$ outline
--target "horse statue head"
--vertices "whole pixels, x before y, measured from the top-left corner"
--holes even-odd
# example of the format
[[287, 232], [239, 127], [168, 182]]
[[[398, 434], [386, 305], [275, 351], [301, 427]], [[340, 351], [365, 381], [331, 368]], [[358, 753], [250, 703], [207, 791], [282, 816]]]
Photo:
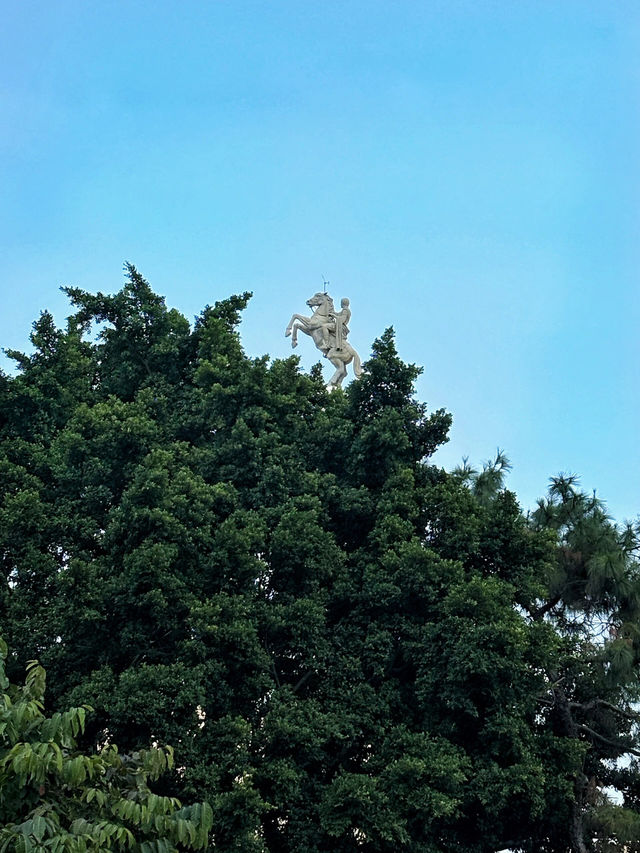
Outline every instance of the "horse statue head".
[[328, 314], [334, 311], [334, 304], [332, 299], [329, 294], [322, 292], [317, 292], [305, 302], [316, 313], [318, 313], [323, 316], [328, 316]]

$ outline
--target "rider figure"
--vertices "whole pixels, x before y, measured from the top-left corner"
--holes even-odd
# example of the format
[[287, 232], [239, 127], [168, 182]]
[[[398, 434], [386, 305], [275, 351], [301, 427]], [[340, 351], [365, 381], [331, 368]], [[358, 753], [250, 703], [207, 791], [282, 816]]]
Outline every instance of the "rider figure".
[[[323, 341], [327, 347], [327, 351], [324, 357], [330, 357], [337, 354], [343, 349], [343, 345], [349, 333], [348, 323], [351, 317], [350, 302], [348, 298], [341, 299], [341, 311], [328, 314], [332, 321], [323, 327]], [[335, 332], [335, 346], [329, 347], [329, 332]]]

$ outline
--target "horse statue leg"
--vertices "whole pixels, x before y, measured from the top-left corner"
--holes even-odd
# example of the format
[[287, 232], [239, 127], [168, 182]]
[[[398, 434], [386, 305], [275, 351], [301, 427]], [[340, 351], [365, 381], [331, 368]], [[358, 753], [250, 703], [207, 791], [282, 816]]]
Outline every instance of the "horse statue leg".
[[310, 332], [307, 330], [308, 318], [298, 314], [294, 314], [286, 328], [285, 333], [285, 337], [292, 336], [292, 348], [296, 347], [298, 342], [297, 339], [297, 333], [299, 328], [308, 334]]
[[309, 319], [299, 314], [293, 314], [286, 328], [285, 333], [285, 337], [291, 336], [293, 327], [296, 321], [302, 323], [306, 323]]
[[359, 355], [353, 347], [347, 343], [342, 349], [332, 348], [327, 354], [328, 359], [335, 365], [337, 369], [327, 386], [331, 389], [339, 387], [347, 375], [347, 365], [353, 362], [354, 377], [358, 378], [363, 374], [362, 365]]
[[332, 364], [337, 368], [334, 374], [331, 378], [327, 386], [328, 390], [333, 390], [338, 387], [340, 387], [342, 382], [347, 375], [347, 372], [345, 362], [341, 359], [329, 352], [328, 357]]
[[341, 350], [331, 353], [336, 355], [340, 352], [340, 357], [344, 365], [345, 374], [346, 376], [346, 366], [351, 363], [353, 363], [353, 371], [356, 378], [359, 378], [363, 372], [361, 360], [358, 353], [350, 344], [346, 343]]

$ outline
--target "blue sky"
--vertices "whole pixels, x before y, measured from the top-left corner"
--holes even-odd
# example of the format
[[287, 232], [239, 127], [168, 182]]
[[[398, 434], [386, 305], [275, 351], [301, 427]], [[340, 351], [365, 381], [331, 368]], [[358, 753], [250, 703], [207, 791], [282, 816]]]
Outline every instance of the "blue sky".
[[[247, 354], [289, 355], [284, 328], [292, 312], [306, 313], [305, 300], [329, 278], [333, 298], [351, 297], [351, 341], [365, 359], [376, 336], [393, 324], [402, 358], [425, 366], [418, 391], [432, 408], [445, 407], [455, 416], [450, 442], [435, 459], [450, 468], [466, 455], [476, 465], [502, 447], [514, 462], [509, 482], [527, 508], [545, 491], [548, 477], [563, 470], [578, 473], [585, 488], [596, 489], [619, 520], [640, 513], [640, 286], [640, 109], [640, 7], [636, 2], [449, 0], [442, 2], [355, 0], [125, 2], [23, 1], [6, 7], [0, 36], [0, 345], [25, 349], [31, 322], [45, 306], [62, 322], [68, 309], [59, 285], [114, 291], [122, 285], [122, 261], [132, 261], [170, 304], [192, 318], [207, 303], [244, 289], [255, 292], [241, 327]], [[318, 359], [310, 340], [303, 337], [297, 351], [305, 370]]]

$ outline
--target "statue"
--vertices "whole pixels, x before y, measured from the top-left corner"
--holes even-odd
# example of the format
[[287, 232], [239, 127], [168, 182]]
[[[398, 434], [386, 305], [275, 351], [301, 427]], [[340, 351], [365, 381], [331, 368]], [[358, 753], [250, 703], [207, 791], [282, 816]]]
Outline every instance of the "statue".
[[311, 336], [316, 346], [337, 369], [327, 386], [331, 390], [340, 386], [347, 374], [346, 366], [353, 361], [354, 376], [359, 377], [362, 372], [360, 357], [353, 347], [347, 341], [349, 330], [348, 325], [351, 315], [349, 299], [345, 298], [341, 299], [341, 310], [336, 313], [332, 298], [326, 293], [318, 292], [305, 303], [314, 310], [311, 317], [306, 317], [299, 314], [293, 314], [285, 332], [285, 336], [292, 336], [292, 348], [297, 346], [297, 334], [299, 330]]
[[347, 324], [351, 316], [351, 312], [349, 308], [350, 303], [348, 298], [341, 299], [341, 311], [336, 313], [330, 313], [331, 322], [322, 327], [323, 331], [323, 341], [329, 348], [329, 332], [335, 332], [335, 350], [342, 350], [343, 339], [345, 341], [349, 331]]

